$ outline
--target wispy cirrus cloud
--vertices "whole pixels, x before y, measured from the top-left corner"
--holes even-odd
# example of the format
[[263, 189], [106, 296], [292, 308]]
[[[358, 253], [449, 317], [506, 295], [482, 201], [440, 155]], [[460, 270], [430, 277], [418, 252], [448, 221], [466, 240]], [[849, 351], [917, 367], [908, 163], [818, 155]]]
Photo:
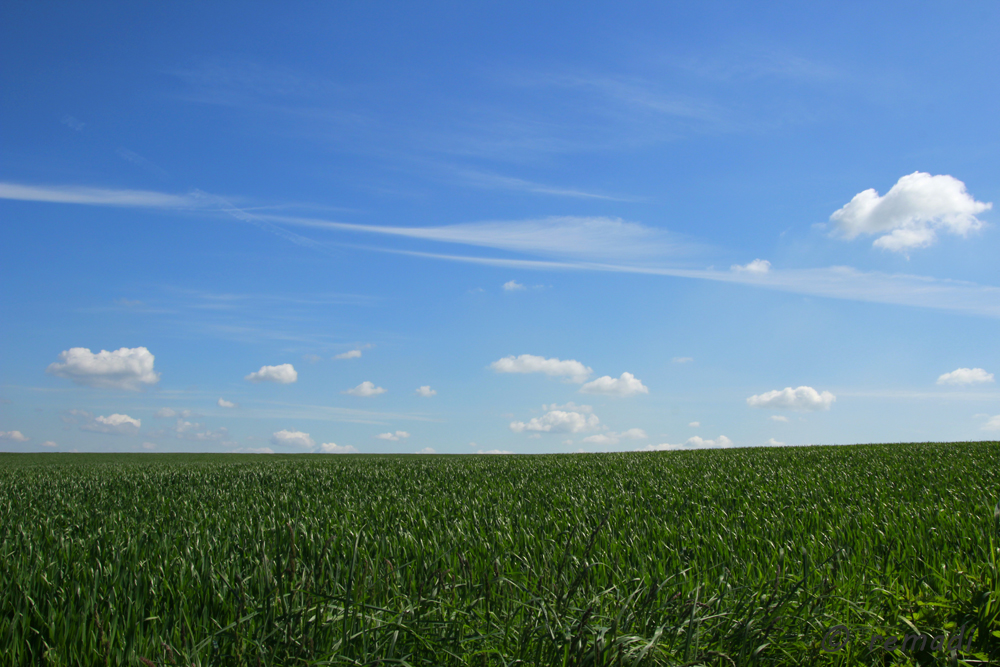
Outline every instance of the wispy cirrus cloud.
[[[336, 242], [325, 243], [283, 230], [277, 223], [376, 236], [418, 239], [430, 242], [457, 244], [551, 257], [551, 260], [452, 254], [390, 247], [386, 245], [357, 246], [371, 251], [394, 253], [429, 259], [527, 270], [621, 272], [727, 282], [792, 293], [858, 301], [909, 306], [1000, 318], [1000, 287], [910, 274], [863, 271], [847, 266], [795, 269], [769, 268], [765, 271], [727, 271], [671, 265], [678, 257], [705, 249], [693, 242], [683, 241], [666, 231], [615, 218], [593, 218], [566, 216], [524, 221], [472, 223], [431, 227], [408, 227], [359, 224], [290, 216], [256, 215], [215, 202], [203, 211], [229, 214], [263, 228], [300, 245], [327, 250]], [[144, 192], [99, 190], [115, 196], [65, 198], [72, 203], [157, 207], [173, 202], [175, 207], [186, 208], [188, 200], [183, 196]], [[35, 201], [55, 201], [74, 189], [29, 186], [44, 193], [25, 197], [23, 187], [0, 183], [0, 198], [29, 199]], [[194, 197], [199, 201], [212, 201], [212, 197]]]
[[70, 185], [51, 185], [37, 186], [5, 182], [0, 182], [0, 199], [71, 204], [149, 208], [186, 209], [205, 208], [205, 200], [193, 194], [171, 194], [153, 191], [135, 190], [119, 190]]

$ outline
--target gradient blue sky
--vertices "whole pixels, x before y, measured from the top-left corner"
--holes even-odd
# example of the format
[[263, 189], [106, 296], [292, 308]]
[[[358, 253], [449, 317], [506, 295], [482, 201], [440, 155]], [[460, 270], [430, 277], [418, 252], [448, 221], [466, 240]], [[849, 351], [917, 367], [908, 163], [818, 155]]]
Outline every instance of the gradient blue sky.
[[141, 4], [5, 3], [0, 9], [0, 451], [563, 452], [658, 448], [995, 439], [1000, 432], [998, 232], [1000, 109], [1000, 7], [995, 3], [586, 4], [491, 3]]

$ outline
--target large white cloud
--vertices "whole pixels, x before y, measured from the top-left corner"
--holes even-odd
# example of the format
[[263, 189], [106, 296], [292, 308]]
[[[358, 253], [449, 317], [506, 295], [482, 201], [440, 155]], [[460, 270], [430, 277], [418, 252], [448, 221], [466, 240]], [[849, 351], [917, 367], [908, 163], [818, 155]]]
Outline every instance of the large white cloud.
[[937, 379], [937, 384], [942, 385], [964, 385], [994, 382], [994, 374], [986, 372], [983, 368], [960, 368], [951, 372], [943, 374]]
[[661, 451], [672, 450], [695, 449], [707, 449], [728, 448], [733, 447], [734, 442], [724, 435], [720, 435], [717, 439], [713, 440], [709, 439], [704, 439], [698, 436], [690, 438], [682, 444], [676, 444], [664, 443], [656, 445], [648, 445], [638, 451]]
[[811, 387], [801, 386], [795, 389], [788, 387], [782, 390], [775, 390], [746, 398], [747, 403], [750, 407], [766, 409], [783, 409], [812, 411], [828, 409], [837, 398], [829, 391], [818, 392]]
[[561, 360], [557, 358], [546, 358], [526, 353], [516, 357], [512, 355], [493, 362], [490, 366], [493, 370], [499, 373], [543, 373], [550, 376], [565, 377], [571, 382], [583, 383], [592, 372], [592, 369], [575, 360]]
[[831, 215], [830, 220], [834, 225], [834, 233], [849, 240], [863, 234], [881, 234], [872, 245], [891, 251], [902, 252], [931, 245], [936, 241], [938, 230], [962, 236], [981, 228], [984, 223], [975, 216], [992, 207], [991, 203], [978, 202], [967, 192], [965, 184], [949, 175], [931, 175], [919, 171], [901, 178], [883, 197], [873, 188], [859, 193], [846, 205]]
[[224, 408], [238, 408], [239, 404], [234, 402], [228, 401], [221, 397], [217, 400], [217, 406]]
[[570, 412], [559, 410], [553, 410], [548, 412], [540, 418], [533, 418], [527, 422], [514, 421], [510, 423], [510, 429], [518, 434], [525, 431], [536, 432], [569, 433], [576, 433], [583, 432], [597, 428], [600, 422], [599, 418], [593, 414], [586, 415], [579, 412]]
[[297, 373], [292, 364], [285, 364], [270, 366], [262, 366], [260, 370], [245, 376], [245, 380], [256, 383], [261, 382], [272, 382], [280, 384], [289, 384], [297, 381]]
[[81, 430], [117, 435], [137, 435], [141, 425], [141, 420], [133, 418], [127, 415], [115, 413], [108, 416], [98, 416], [87, 420], [79, 426]]
[[11, 440], [17, 442], [25, 442], [31, 439], [26, 436], [24, 436], [21, 432], [17, 430], [11, 431], [0, 431], [0, 440]]
[[386, 392], [387, 390], [381, 387], [377, 387], [371, 381], [365, 381], [355, 387], [341, 392], [342, 393], [362, 397], [369, 397], [378, 395]]
[[46, 370], [49, 374], [69, 379], [78, 384], [100, 388], [111, 388], [137, 391], [146, 386], [154, 385], [160, 380], [160, 374], [154, 371], [154, 356], [146, 347], [128, 348], [121, 348], [115, 351], [102, 350], [94, 355], [89, 348], [76, 347], [62, 352], [59, 356], [60, 361], [50, 364]]
[[310, 449], [315, 446], [315, 441], [311, 438], [309, 433], [293, 430], [282, 430], [272, 434], [271, 441], [274, 445], [283, 445], [300, 447]]
[[417, 394], [422, 397], [431, 397], [436, 395], [437, 391], [433, 389], [428, 385], [418, 387], [416, 391]]
[[323, 453], [337, 454], [358, 453], [357, 449], [351, 445], [341, 446], [334, 443], [324, 443], [320, 445], [320, 451]]
[[616, 379], [609, 376], [603, 376], [583, 385], [579, 391], [583, 393], [614, 395], [626, 397], [638, 394], [649, 394], [649, 389], [631, 373], [623, 372], [621, 376]]

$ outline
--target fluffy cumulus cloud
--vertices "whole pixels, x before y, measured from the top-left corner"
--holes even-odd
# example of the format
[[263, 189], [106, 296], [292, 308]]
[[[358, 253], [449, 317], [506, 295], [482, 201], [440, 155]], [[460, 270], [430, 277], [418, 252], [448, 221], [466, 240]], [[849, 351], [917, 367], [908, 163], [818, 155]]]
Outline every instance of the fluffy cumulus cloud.
[[818, 392], [811, 387], [801, 386], [795, 389], [788, 387], [782, 390], [775, 390], [747, 398], [747, 403], [750, 407], [766, 409], [785, 409], [806, 411], [827, 410], [836, 399], [834, 395], [828, 391]]
[[766, 260], [756, 259], [745, 265], [732, 265], [731, 270], [735, 272], [762, 275], [768, 273], [771, 267], [770, 262]]
[[362, 351], [359, 349], [354, 349], [334, 356], [334, 360], [344, 360], [360, 358], [362, 355]]
[[632, 440], [647, 439], [647, 434], [643, 429], [637, 428], [632, 428], [620, 433], [612, 431], [605, 433], [597, 434], [583, 438], [582, 443], [602, 445], [615, 445], [624, 440]]
[[228, 401], [221, 397], [220, 397], [217, 402], [218, 407], [227, 408], [235, 408], [239, 407], [239, 404], [234, 402]]
[[418, 387], [416, 391], [417, 395], [424, 397], [431, 397], [436, 395], [437, 391], [433, 389], [428, 385]]
[[630, 373], [624, 371], [618, 379], [607, 376], [603, 376], [583, 385], [580, 390], [583, 393], [614, 395], [626, 397], [638, 394], [648, 394], [649, 390], [640, 380]]
[[709, 449], [728, 448], [733, 447], [734, 442], [724, 435], [720, 435], [717, 439], [713, 440], [709, 439], [704, 439], [698, 436], [690, 438], [682, 444], [676, 444], [664, 443], [656, 445], [648, 445], [638, 451], [660, 451], [673, 450], [696, 449]]
[[108, 416], [102, 416], [92, 417], [87, 413], [80, 411], [71, 411], [71, 414], [79, 420], [79, 426], [81, 430], [116, 435], [125, 435], [132, 436], [137, 435], [141, 426], [141, 420], [133, 418], [127, 415], [115, 413]]
[[30, 439], [17, 430], [11, 431], [0, 431], [0, 440], [10, 440], [16, 442], [25, 442]]
[[948, 175], [931, 175], [927, 173], [917, 172], [901, 178], [883, 197], [873, 188], [859, 193], [846, 205], [830, 216], [834, 234], [848, 240], [862, 235], [879, 235], [872, 245], [886, 250], [902, 252], [931, 245], [936, 241], [938, 230], [965, 237], [985, 224], [975, 216], [993, 207], [991, 203], [977, 202], [967, 191], [964, 183]]
[[256, 383], [263, 382], [272, 382], [280, 384], [289, 384], [297, 381], [297, 373], [292, 364], [285, 364], [270, 366], [262, 366], [260, 370], [245, 376], [245, 380]]
[[772, 437], [773, 438], [769, 438], [765, 444], [767, 446], [774, 446], [776, 447], [780, 446], [784, 446], [786, 443], [779, 441]]
[[1000, 415], [991, 416], [987, 421], [982, 427], [983, 430], [1000, 430]]
[[358, 453], [357, 449], [351, 445], [341, 446], [334, 443], [324, 443], [320, 445], [320, 451], [323, 453], [337, 454]]
[[592, 372], [592, 369], [575, 360], [561, 360], [557, 358], [545, 358], [540, 356], [524, 354], [516, 357], [512, 355], [493, 362], [490, 366], [496, 373], [542, 373], [546, 375], [557, 377], [563, 377], [572, 382], [581, 383], [585, 382]]
[[294, 430], [282, 430], [272, 434], [271, 443], [278, 446], [293, 446], [307, 449], [311, 449], [315, 446], [315, 442], [310, 436], [310, 434]]
[[391, 441], [399, 441], [410, 437], [410, 433], [403, 431], [395, 431], [394, 433], [390, 432], [379, 434], [376, 437], [379, 439]]
[[115, 351], [102, 350], [96, 354], [87, 348], [77, 347], [61, 352], [58, 361], [50, 364], [46, 370], [48, 374], [68, 379], [78, 384], [92, 387], [130, 390], [137, 391], [147, 386], [155, 385], [160, 380], [160, 374], [154, 371], [154, 356], [146, 347], [128, 348], [121, 348]]
[[515, 291], [525, 290], [526, 289], [525, 285], [518, 283], [514, 280], [511, 280], [503, 284], [502, 288], [506, 291], [510, 292]]
[[968, 385], [994, 382], [994, 374], [986, 372], [983, 368], [960, 368], [951, 372], [940, 375], [937, 380], [937, 384], [942, 385]]
[[371, 381], [365, 381], [355, 387], [341, 392], [342, 393], [362, 397], [369, 397], [378, 395], [386, 392], [387, 390], [381, 387], [377, 387]]
[[509, 428], [516, 433], [529, 432], [542, 433], [578, 433], [596, 429], [601, 422], [595, 414], [584, 414], [580, 412], [572, 412], [560, 410], [551, 410], [540, 418], [533, 418], [527, 422], [516, 421], [510, 423]]

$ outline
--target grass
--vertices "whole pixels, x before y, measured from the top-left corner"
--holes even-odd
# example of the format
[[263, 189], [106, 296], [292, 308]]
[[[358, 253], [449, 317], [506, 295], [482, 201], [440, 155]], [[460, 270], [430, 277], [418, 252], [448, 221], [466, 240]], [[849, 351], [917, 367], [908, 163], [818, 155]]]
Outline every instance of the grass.
[[[766, 665], [1000, 664], [1000, 579], [998, 575], [1000, 442], [541, 456], [0, 455], [0, 665]], [[956, 633], [963, 624], [974, 639], [970, 652], [868, 650], [871, 632], [887, 635]], [[840, 623], [856, 629], [859, 638], [834, 654], [822, 649], [824, 631]]]

